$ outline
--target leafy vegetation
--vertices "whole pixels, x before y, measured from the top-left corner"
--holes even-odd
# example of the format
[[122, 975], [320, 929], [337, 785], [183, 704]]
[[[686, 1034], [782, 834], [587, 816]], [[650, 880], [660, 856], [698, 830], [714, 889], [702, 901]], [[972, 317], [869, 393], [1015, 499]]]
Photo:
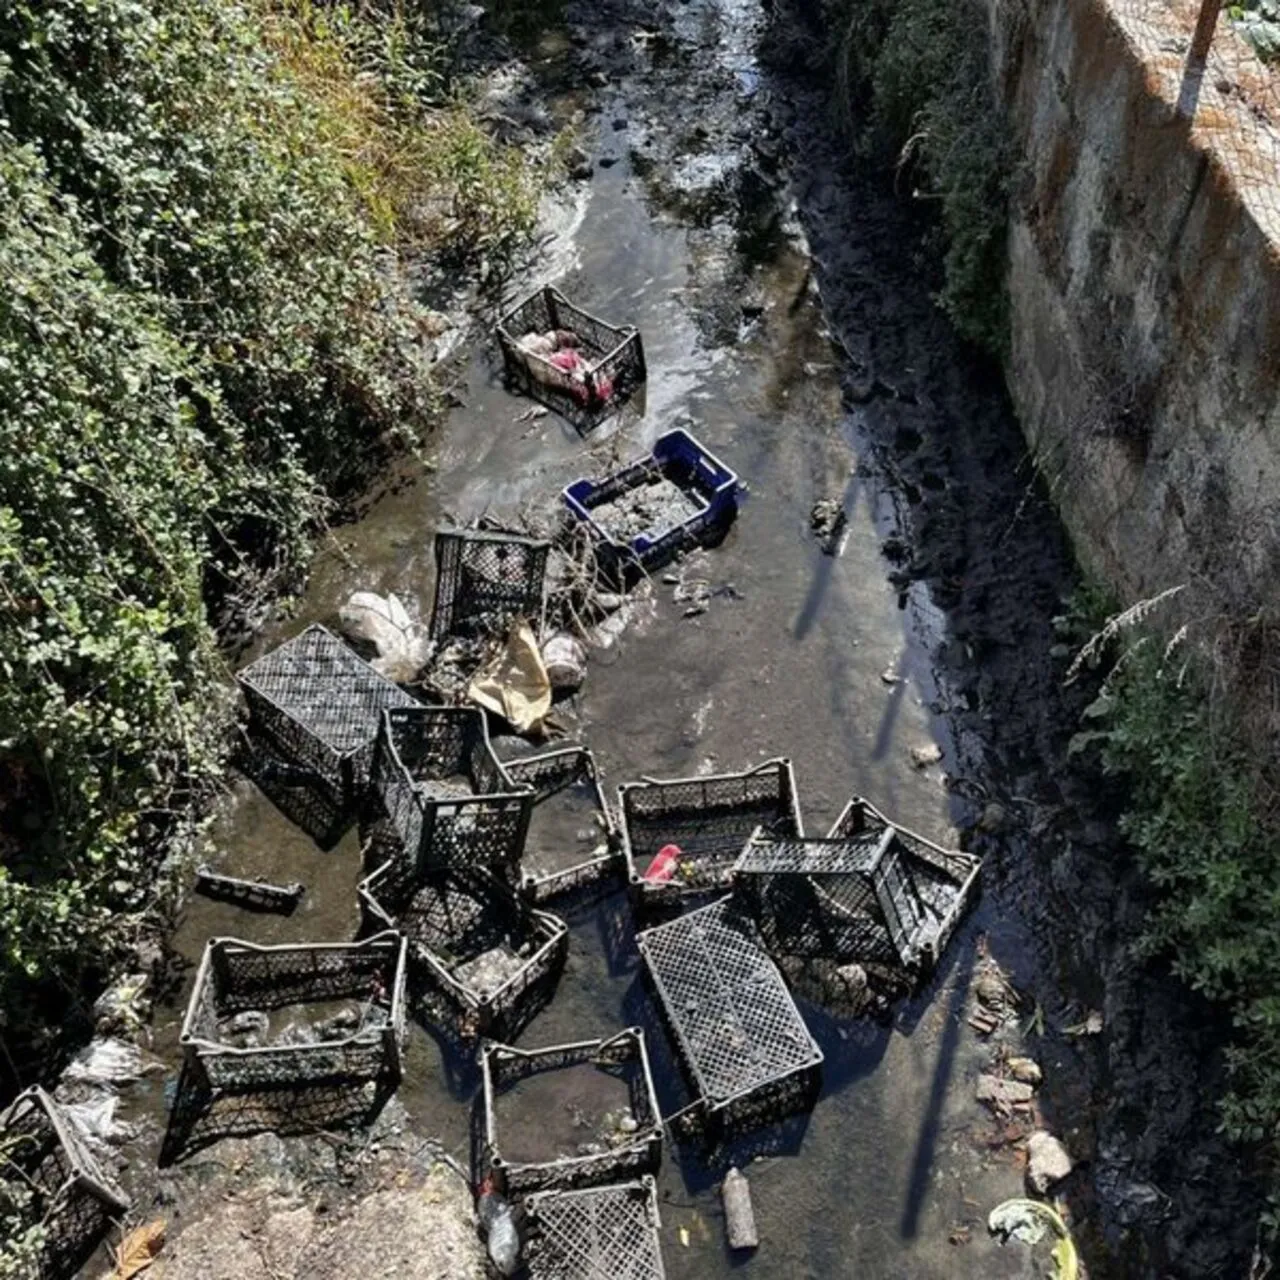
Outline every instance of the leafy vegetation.
[[1179, 633], [1166, 642], [1130, 613], [1135, 628], [1108, 624], [1108, 637], [1117, 657], [1073, 744], [1073, 751], [1097, 749], [1105, 773], [1125, 783], [1126, 797], [1121, 826], [1157, 893], [1142, 947], [1147, 954], [1165, 956], [1190, 987], [1229, 1009], [1238, 1035], [1227, 1050], [1231, 1087], [1222, 1108], [1223, 1129], [1235, 1140], [1266, 1144], [1274, 1153], [1280, 1134], [1280, 954], [1275, 945], [1275, 921], [1280, 913], [1280, 829], [1265, 757], [1243, 740], [1240, 717], [1208, 683], [1203, 660]]
[[1243, 0], [1243, 3], [1227, 5], [1228, 17], [1244, 39], [1248, 42], [1263, 61], [1271, 62], [1280, 57], [1280, 0]]
[[299, 566], [333, 487], [366, 472], [389, 440], [415, 441], [433, 409], [422, 310], [409, 293], [400, 251], [406, 243], [439, 262], [496, 261], [532, 226], [538, 189], [524, 158], [493, 143], [457, 100], [417, 8], [390, 0], [357, 9], [288, 0], [9, 0], [0, 36], [0, 460], [0, 1038], [38, 990], [76, 992], [84, 974], [123, 941], [146, 906], [164, 841], [178, 834], [190, 794], [219, 769], [223, 669], [209, 616], [233, 610]]
[[1008, 162], [1004, 120], [991, 85], [986, 23], [981, 11], [966, 4], [938, 4], [928, 0], [829, 0], [833, 28], [842, 34], [836, 52], [837, 85], [845, 113], [863, 146], [886, 148], [897, 157], [898, 177], [909, 176], [916, 198], [937, 202], [944, 245], [945, 282], [937, 299], [962, 334], [998, 356], [1006, 349], [1008, 321], [1005, 283]]

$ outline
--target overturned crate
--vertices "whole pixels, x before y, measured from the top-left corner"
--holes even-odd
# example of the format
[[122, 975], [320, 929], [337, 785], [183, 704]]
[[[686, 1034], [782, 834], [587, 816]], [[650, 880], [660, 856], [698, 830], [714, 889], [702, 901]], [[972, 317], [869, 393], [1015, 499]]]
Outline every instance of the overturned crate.
[[[415, 992], [457, 1037], [468, 1041], [490, 1032], [514, 1037], [551, 994], [568, 952], [568, 930], [559, 918], [532, 908], [500, 880], [482, 868], [449, 867], [415, 872], [405, 858], [393, 856], [357, 887], [364, 929], [396, 928], [409, 940]], [[395, 839], [374, 834], [374, 846], [388, 847]]]
[[484, 713], [475, 708], [415, 706], [389, 709], [384, 716], [372, 770], [372, 789], [412, 868], [488, 866], [513, 877], [524, 843], [535, 798], [533, 789], [515, 784], [491, 749]]
[[442, 642], [452, 638], [472, 639], [500, 635], [516, 617], [525, 617], [536, 624], [543, 614], [549, 542], [507, 533], [459, 529], [438, 531], [435, 536], [436, 585], [431, 625], [432, 639]]
[[980, 886], [981, 859], [971, 854], [945, 848], [888, 819], [867, 800], [855, 796], [840, 814], [828, 835], [827, 840], [855, 842], [863, 852], [875, 893], [875, 909], [883, 919], [883, 932], [876, 936], [876, 946], [884, 951], [884, 936], [889, 936], [892, 957], [910, 972], [925, 974], [935, 967], [965, 911], [976, 897]]
[[539, 904], [565, 893], [590, 889], [618, 879], [623, 867], [617, 830], [602, 789], [594, 755], [588, 748], [572, 746], [503, 762], [505, 770], [515, 784], [534, 790], [534, 805], [521, 859], [521, 892], [532, 901]]
[[383, 710], [416, 706], [418, 701], [381, 675], [323, 626], [317, 623], [244, 668], [237, 677], [250, 711], [250, 731], [287, 761], [308, 771], [320, 791], [339, 808], [356, 808], [363, 802]]
[[654, 1179], [647, 1175], [641, 1179], [617, 1185], [582, 1190], [545, 1192], [531, 1195], [525, 1203], [529, 1233], [528, 1268], [529, 1280], [665, 1280], [659, 1234], [660, 1220]]
[[[485, 1139], [484, 1158], [494, 1183], [507, 1197], [535, 1190], [560, 1190], [603, 1183], [658, 1170], [661, 1161], [662, 1125], [642, 1029], [631, 1027], [609, 1038], [528, 1050], [489, 1042], [482, 1052]], [[531, 1155], [523, 1149], [511, 1134], [499, 1135], [498, 1103], [505, 1093], [519, 1093], [536, 1113], [540, 1139], [550, 1146], [582, 1143], [583, 1133], [576, 1125], [595, 1101], [604, 1097], [601, 1086], [612, 1091], [606, 1103], [610, 1108], [625, 1099], [619, 1112], [606, 1111], [601, 1118], [600, 1150], [584, 1154]], [[555, 1133], [556, 1107], [539, 1105], [539, 1097], [529, 1097], [528, 1090], [553, 1072], [573, 1073], [573, 1127], [560, 1134]]]
[[638, 934], [637, 943], [655, 987], [663, 1014], [696, 1096], [682, 1123], [731, 1134], [780, 1119], [811, 1106], [817, 1097], [823, 1054], [809, 1032], [775, 964], [765, 952], [752, 922], [729, 897]]
[[[406, 1027], [406, 942], [392, 931], [356, 943], [261, 946], [229, 938], [214, 938], [206, 945], [179, 1039], [193, 1080], [206, 1090], [234, 1092], [341, 1081], [350, 1083], [399, 1080]], [[289, 1022], [277, 1033], [270, 1026], [270, 1013], [295, 1007], [323, 1007], [324, 1019]]]
[[700, 543], [731, 523], [737, 511], [738, 476], [692, 436], [678, 428], [657, 438], [651, 453], [603, 479], [577, 479], [563, 490], [562, 497], [570, 513], [591, 532], [603, 569], [623, 576], [638, 568], [648, 572], [659, 567], [679, 551]]
[[[782, 837], [802, 837], [802, 821], [791, 760], [781, 756], [742, 772], [672, 780], [646, 780], [622, 785], [618, 790], [624, 855], [632, 893], [638, 908], [674, 904], [686, 897], [729, 887], [734, 867], [751, 836], [758, 831]], [[676, 861], [655, 862], [660, 852], [671, 844], [680, 850]]]
[[17, 1221], [25, 1225], [43, 1224], [44, 1240], [33, 1275], [52, 1280], [75, 1273], [82, 1266], [112, 1222], [128, 1210], [129, 1201], [92, 1156], [72, 1120], [49, 1094], [36, 1085], [19, 1094], [0, 1118], [0, 1151], [8, 1176], [15, 1174], [31, 1198], [16, 1210]]
[[[528, 297], [504, 316], [497, 329], [508, 387], [537, 400], [564, 417], [580, 430], [589, 430], [624, 403], [647, 376], [641, 335], [634, 326], [615, 327], [571, 303], [558, 289], [548, 286]], [[526, 335], [552, 332], [571, 333], [583, 366], [575, 371], [559, 368], [547, 355], [530, 352], [521, 344]]]

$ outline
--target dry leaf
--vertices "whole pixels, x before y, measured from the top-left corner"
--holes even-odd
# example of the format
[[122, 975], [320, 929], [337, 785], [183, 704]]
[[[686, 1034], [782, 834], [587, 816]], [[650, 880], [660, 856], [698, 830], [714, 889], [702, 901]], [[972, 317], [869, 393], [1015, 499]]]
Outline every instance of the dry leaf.
[[136, 1228], [125, 1236], [117, 1250], [116, 1267], [110, 1280], [129, 1280], [149, 1267], [164, 1246], [165, 1240], [165, 1225], [162, 1219]]

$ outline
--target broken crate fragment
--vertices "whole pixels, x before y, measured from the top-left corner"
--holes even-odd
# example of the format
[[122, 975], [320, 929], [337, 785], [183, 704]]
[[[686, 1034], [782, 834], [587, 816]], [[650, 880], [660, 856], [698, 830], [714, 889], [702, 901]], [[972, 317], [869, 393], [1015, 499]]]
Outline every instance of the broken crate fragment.
[[549, 285], [524, 299], [504, 316], [496, 329], [508, 388], [531, 397], [562, 415], [581, 431], [589, 430], [622, 405], [645, 380], [645, 360], [641, 336], [634, 326], [614, 326], [570, 302], [560, 291]]
[[288, 914], [295, 910], [305, 893], [305, 886], [299, 882], [281, 886], [260, 880], [247, 880], [215, 872], [205, 864], [196, 867], [195, 886], [198, 891], [211, 898], [234, 903], [250, 909]]
[[657, 569], [680, 551], [709, 539], [729, 525], [736, 514], [739, 488], [736, 474], [686, 431], [676, 429], [657, 438], [651, 453], [603, 479], [580, 478], [564, 489], [563, 500], [572, 516], [587, 526], [596, 542], [603, 567], [621, 576]]

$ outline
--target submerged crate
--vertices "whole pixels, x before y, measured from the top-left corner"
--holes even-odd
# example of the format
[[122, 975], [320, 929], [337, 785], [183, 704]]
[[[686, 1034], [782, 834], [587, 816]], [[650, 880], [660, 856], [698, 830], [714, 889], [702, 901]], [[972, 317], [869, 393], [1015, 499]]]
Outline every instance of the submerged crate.
[[408, 938], [416, 983], [456, 1034], [467, 1040], [491, 1030], [514, 1037], [553, 987], [568, 950], [568, 930], [556, 916], [531, 908], [501, 881], [481, 868], [449, 867], [415, 873], [404, 857], [392, 857], [357, 887], [364, 929], [396, 928]]
[[[675, 903], [686, 896], [729, 887], [733, 868], [751, 835], [758, 830], [777, 836], [799, 837], [804, 833], [791, 761], [781, 756], [743, 772], [673, 780], [644, 780], [619, 787], [623, 846], [632, 892], [639, 906]], [[679, 847], [680, 857], [667, 879], [647, 878], [654, 858], [667, 844]], [[652, 875], [663, 874], [655, 867]]]
[[[501, 321], [497, 330], [508, 386], [559, 412], [582, 431], [591, 428], [624, 403], [647, 376], [641, 335], [634, 326], [615, 327], [572, 304], [554, 287], [544, 287], [511, 310]], [[543, 334], [553, 330], [572, 333], [585, 366], [575, 373], [557, 368], [547, 356], [529, 353], [519, 343], [526, 334]]]
[[[633, 1026], [605, 1040], [592, 1040], [531, 1050], [494, 1043], [486, 1044], [481, 1056], [485, 1115], [485, 1158], [496, 1187], [507, 1197], [532, 1190], [563, 1189], [592, 1185], [656, 1170], [661, 1162], [662, 1125], [642, 1029]], [[605, 1138], [605, 1148], [591, 1154], [554, 1156], [539, 1160], [504, 1157], [497, 1114], [498, 1098], [534, 1076], [586, 1066], [613, 1079], [624, 1088], [628, 1104], [626, 1128], [614, 1127]], [[586, 1102], [580, 1087], [571, 1095], [580, 1107]]]
[[436, 584], [430, 636], [438, 642], [453, 637], [470, 638], [500, 634], [515, 617], [525, 617], [537, 625], [543, 611], [549, 543], [512, 534], [464, 530], [440, 530], [435, 537]]
[[[564, 893], [596, 886], [617, 876], [623, 869], [616, 828], [603, 793], [593, 753], [585, 747], [573, 746], [504, 762], [504, 767], [514, 783], [534, 789], [535, 805], [521, 860], [521, 890], [532, 902], [543, 902]], [[583, 857], [582, 844], [590, 842], [591, 850]]]
[[52, 1097], [37, 1085], [19, 1094], [0, 1118], [0, 1150], [9, 1176], [16, 1173], [32, 1198], [19, 1212], [19, 1220], [30, 1225], [44, 1224], [45, 1238], [34, 1275], [51, 1280], [75, 1273], [94, 1249], [111, 1222], [129, 1209], [129, 1200], [99, 1166], [77, 1130], [76, 1125]]
[[267, 738], [286, 759], [310, 771], [323, 790], [341, 807], [354, 807], [363, 800], [383, 709], [418, 706], [416, 699], [379, 674], [328, 629], [316, 624], [268, 653], [237, 674], [250, 711], [250, 727]]
[[830, 831], [828, 840], [885, 841], [878, 880], [885, 886], [877, 891], [877, 902], [886, 898], [885, 926], [901, 964], [925, 972], [936, 966], [962, 915], [978, 894], [981, 859], [972, 854], [944, 848], [889, 819], [864, 798], [856, 797], [847, 804]]
[[[193, 1079], [207, 1090], [239, 1091], [332, 1082], [392, 1081], [399, 1078], [405, 1033], [406, 942], [392, 931], [356, 943], [260, 946], [230, 938], [213, 938], [206, 946], [179, 1038]], [[252, 1031], [240, 1028], [237, 1021], [247, 1014], [265, 1014], [292, 1006], [323, 1006], [324, 1019], [306, 1026], [288, 1025], [273, 1043], [244, 1043], [272, 1033], [258, 1021]]]
[[664, 1016], [696, 1095], [694, 1107], [706, 1122], [735, 1131], [779, 1119], [812, 1105], [817, 1091], [823, 1054], [810, 1034], [776, 966], [763, 949], [752, 922], [729, 897], [639, 934], [636, 941], [655, 986]]
[[530, 1196], [526, 1202], [530, 1236], [528, 1249], [530, 1280], [666, 1280], [659, 1238], [660, 1219], [654, 1180], [648, 1176], [636, 1181], [586, 1190], [545, 1192]]
[[484, 713], [474, 707], [413, 707], [389, 709], [384, 716], [372, 770], [372, 789], [413, 868], [485, 865], [513, 873], [524, 844], [535, 796], [533, 789], [515, 785], [491, 748]]
[[738, 476], [688, 433], [677, 429], [658, 437], [651, 453], [603, 480], [577, 479], [563, 490], [563, 499], [571, 514], [590, 529], [606, 567], [655, 569], [681, 549], [693, 545], [732, 521], [737, 509]]

